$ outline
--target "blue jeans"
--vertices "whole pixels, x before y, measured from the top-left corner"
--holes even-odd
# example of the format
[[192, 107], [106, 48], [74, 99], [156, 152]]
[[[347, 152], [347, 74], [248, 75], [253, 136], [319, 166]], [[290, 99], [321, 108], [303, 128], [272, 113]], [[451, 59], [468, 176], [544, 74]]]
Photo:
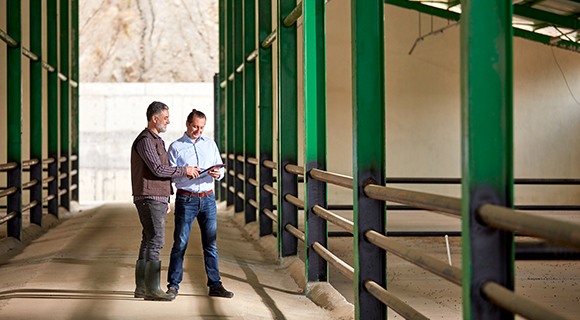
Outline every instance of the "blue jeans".
[[188, 243], [192, 224], [196, 217], [200, 228], [206, 274], [208, 279], [207, 286], [213, 288], [221, 286], [218, 263], [218, 253], [216, 244], [217, 232], [217, 223], [215, 197], [214, 193], [208, 195], [204, 197], [189, 196], [177, 193], [176, 197], [175, 212], [175, 219], [174, 242], [172, 247], [168, 272], [168, 287], [173, 287], [179, 290], [179, 284], [183, 278], [183, 259]]

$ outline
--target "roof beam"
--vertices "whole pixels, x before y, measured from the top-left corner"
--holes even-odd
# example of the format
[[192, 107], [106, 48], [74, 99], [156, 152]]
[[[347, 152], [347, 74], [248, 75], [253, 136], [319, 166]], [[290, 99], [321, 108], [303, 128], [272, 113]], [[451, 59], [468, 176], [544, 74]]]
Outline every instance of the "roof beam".
[[513, 11], [514, 15], [541, 21], [545, 22], [552, 25], [555, 25], [575, 30], [580, 29], [580, 21], [572, 16], [564, 16], [549, 12], [529, 7], [526, 5], [515, 4], [517, 5], [513, 5]]
[[[429, 14], [442, 18], [456, 21], [460, 19], [460, 14], [450, 11], [430, 6], [425, 5], [417, 1], [412, 2], [405, 0], [385, 0], [385, 3]], [[515, 36], [542, 43], [548, 45], [555, 46], [559, 48], [580, 53], [580, 43], [577, 43], [559, 39], [556, 43], [552, 37], [524, 30], [518, 28], [514, 28], [514, 34]], [[580, 23], [579, 23], [576, 29], [580, 29]], [[573, 0], [577, 2], [580, 2], [580, 0]], [[559, 14], [555, 16], [562, 17]]]

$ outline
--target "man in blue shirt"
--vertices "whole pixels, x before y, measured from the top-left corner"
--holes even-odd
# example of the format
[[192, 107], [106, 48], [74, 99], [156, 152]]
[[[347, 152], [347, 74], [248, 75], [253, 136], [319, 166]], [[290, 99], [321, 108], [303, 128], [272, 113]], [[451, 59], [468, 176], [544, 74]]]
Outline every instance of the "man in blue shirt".
[[[215, 196], [213, 192], [214, 179], [219, 180], [223, 178], [225, 170], [215, 168], [193, 179], [185, 177], [176, 177], [172, 180], [177, 188], [175, 207], [175, 219], [174, 242], [171, 252], [168, 274], [168, 288], [167, 293], [177, 295], [183, 276], [183, 260], [193, 222], [197, 218], [201, 233], [205, 267], [208, 280], [209, 296], [232, 298], [234, 294], [223, 287], [219, 273], [218, 260], [218, 253], [216, 244], [217, 226]], [[193, 166], [203, 170], [222, 162], [216, 143], [212, 140], [202, 136], [206, 121], [206, 115], [200, 111], [193, 109], [186, 121], [186, 131], [183, 136], [171, 144], [168, 151], [169, 161], [172, 166]]]

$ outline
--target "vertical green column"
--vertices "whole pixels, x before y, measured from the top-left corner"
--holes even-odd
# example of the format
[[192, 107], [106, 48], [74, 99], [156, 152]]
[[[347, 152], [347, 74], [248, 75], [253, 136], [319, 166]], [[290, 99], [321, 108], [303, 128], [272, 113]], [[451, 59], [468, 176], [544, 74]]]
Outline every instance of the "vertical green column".
[[22, 135], [21, 131], [22, 127], [22, 70], [21, 61], [22, 57], [21, 32], [21, 1], [6, 1], [7, 34], [18, 43], [15, 47], [7, 46], [7, 135], [7, 159], [8, 163], [14, 162], [18, 164], [18, 168], [8, 171], [7, 179], [7, 188], [17, 187], [17, 191], [7, 197], [7, 213], [15, 212], [18, 214], [7, 222], [7, 235], [21, 240], [22, 226], [22, 195], [21, 191], [22, 183]]
[[384, 4], [382, 0], [351, 1], [352, 66], [353, 126], [353, 177], [354, 263], [355, 277], [354, 281], [355, 311], [355, 319], [387, 319], [386, 306], [367, 292], [364, 286], [365, 281], [371, 280], [386, 288], [386, 253], [366, 240], [364, 234], [370, 229], [385, 235], [386, 223], [385, 202], [366, 197], [364, 188], [368, 183], [384, 185], [386, 160], [385, 149], [385, 119], [384, 38]]
[[[219, 59], [218, 98], [219, 102], [218, 107], [218, 111], [215, 115], [217, 125], [214, 130], [217, 132], [216, 141], [219, 149], [222, 153], [226, 152], [225, 143], [225, 115], [226, 93], [226, 87], [222, 87], [222, 83], [227, 83], [227, 77], [225, 68], [226, 64], [226, 25], [227, 27], [226, 18], [226, 0], [219, 0]], [[224, 180], [216, 182], [216, 191], [218, 192], [220, 201], [224, 201], [227, 192], [226, 188], [222, 188], [221, 185], [222, 181], [227, 181], [225, 177], [227, 177], [227, 168], [226, 168]], [[224, 158], [224, 164], [226, 161]]]
[[243, 155], [244, 149], [244, 103], [243, 80], [243, 74], [237, 73], [237, 68], [244, 63], [243, 45], [244, 41], [243, 25], [244, 19], [243, 0], [234, 0], [233, 4], [234, 14], [234, 36], [233, 40], [234, 70], [234, 78], [233, 82], [234, 90], [234, 152], [236, 158], [234, 160], [234, 168], [235, 172], [234, 181], [235, 192], [234, 196], [235, 212], [242, 212], [244, 209], [244, 203], [243, 199], [237, 196], [238, 192], [244, 192], [244, 181], [236, 176], [244, 173], [244, 163], [238, 160], [237, 156]]
[[60, 81], [60, 133], [61, 157], [66, 157], [65, 161], [61, 163], [60, 173], [66, 173], [66, 176], [60, 180], [60, 189], [68, 191], [61, 196], [61, 205], [68, 210], [70, 209], [70, 89], [69, 58], [70, 56], [69, 51], [70, 47], [69, 44], [70, 40], [69, 27], [69, 4], [67, 0], [59, 2], [60, 8], [60, 64], [59, 71], [68, 79]]
[[304, 62], [304, 88], [305, 104], [304, 111], [305, 133], [304, 153], [305, 183], [305, 227], [306, 277], [307, 281], [327, 281], [328, 273], [328, 267], [326, 261], [315, 252], [311, 247], [316, 241], [326, 247], [328, 240], [327, 225], [326, 220], [315, 214], [311, 209], [316, 205], [327, 208], [327, 196], [326, 183], [311, 178], [308, 173], [312, 169], [326, 170], [327, 159], [326, 154], [327, 139], [326, 112], [325, 23], [325, 0], [303, 1]]
[[71, 171], [76, 171], [77, 173], [71, 177], [71, 186], [74, 185], [75, 189], [71, 191], [70, 200], [79, 201], [79, 133], [79, 58], [79, 13], [78, 0], [71, 0], [71, 55], [71, 70], [70, 74], [71, 80], [77, 83], [71, 89], [71, 107], [70, 121], [71, 129], [70, 133], [71, 151], [71, 155], [77, 156], [77, 160], [70, 161], [71, 167]]
[[513, 315], [493, 305], [483, 297], [480, 291], [481, 285], [487, 281], [493, 281], [510, 289], [514, 289], [514, 245], [512, 233], [492, 229], [481, 224], [477, 218], [477, 210], [484, 202], [509, 207], [513, 206], [513, 129], [512, 110], [513, 106], [512, 79], [512, 2], [505, 0], [493, 0], [487, 1], [467, 0], [462, 3], [461, 32], [461, 95], [462, 117], [462, 259], [463, 285], [463, 305], [464, 319], [513, 319]]
[[[56, 178], [48, 183], [48, 195], [53, 197], [48, 203], [48, 213], [58, 216], [58, 181], [59, 137], [59, 106], [58, 104], [59, 98], [58, 76], [56, 71], [48, 72], [47, 79], [47, 114], [48, 148], [48, 156], [55, 160], [48, 165], [48, 176]], [[56, 69], [58, 66], [58, 39], [57, 0], [47, 0], [47, 63]]]
[[[244, 153], [245, 165], [244, 176], [246, 180], [244, 184], [245, 206], [245, 223], [256, 221], [256, 209], [247, 201], [250, 199], [256, 200], [256, 187], [249, 183], [247, 180], [256, 178], [256, 166], [248, 162], [247, 159], [256, 157], [256, 65], [255, 60], [249, 62], [244, 60], [245, 66], [243, 71], [244, 113]], [[256, 48], [256, 17], [255, 13], [256, 7], [256, 0], [244, 0], [244, 45], [243, 56], [245, 60]]]
[[42, 225], [42, 184], [43, 134], [42, 100], [43, 96], [42, 43], [42, 7], [41, 2], [33, 2], [30, 3], [30, 51], [38, 56], [38, 60], [30, 59], [30, 124], [30, 159], [39, 159], [39, 163], [35, 164], [30, 167], [30, 180], [38, 180], [38, 183], [30, 188], [30, 202], [36, 201], [38, 204], [30, 209], [30, 222], [38, 225]]
[[258, 0], [258, 45], [259, 49], [258, 62], [258, 76], [259, 80], [258, 91], [259, 121], [259, 158], [260, 162], [259, 169], [259, 220], [260, 236], [272, 234], [273, 230], [273, 223], [271, 219], [264, 214], [264, 208], [273, 212], [273, 196], [268, 192], [263, 189], [263, 185], [272, 185], [273, 181], [273, 170], [264, 166], [262, 161], [273, 159], [273, 84], [272, 47], [264, 48], [260, 45], [268, 36], [272, 31], [272, 0]]
[[[226, 64], [227, 92], [226, 130], [227, 134], [226, 138], [227, 144], [227, 154], [234, 154], [234, 83], [232, 77], [235, 72], [234, 61], [234, 50], [233, 46], [234, 38], [234, 25], [233, 8], [234, 0], [227, 0], [227, 19], [226, 60]], [[233, 160], [228, 157], [226, 160], [227, 164], [226, 176], [228, 189], [226, 198], [228, 206], [234, 204], [235, 194], [230, 191], [230, 187], [233, 187], [236, 179], [236, 177], [229, 174], [229, 170], [234, 170], [234, 166], [235, 160]]]
[[278, 243], [281, 256], [297, 255], [297, 239], [284, 228], [288, 223], [298, 228], [298, 209], [284, 198], [285, 194], [298, 195], [298, 180], [296, 175], [287, 172], [284, 168], [287, 164], [298, 164], [297, 121], [297, 71], [297, 28], [295, 23], [289, 27], [284, 26], [283, 19], [290, 14], [296, 6], [296, 0], [278, 0], [277, 31], [278, 90], [278, 171], [278, 198]]

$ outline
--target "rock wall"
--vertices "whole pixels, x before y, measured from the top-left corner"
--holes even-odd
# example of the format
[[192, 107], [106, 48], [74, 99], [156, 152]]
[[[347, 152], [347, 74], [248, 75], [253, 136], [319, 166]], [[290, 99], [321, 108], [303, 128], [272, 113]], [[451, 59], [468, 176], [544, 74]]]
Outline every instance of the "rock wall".
[[218, 2], [214, 0], [165, 0], [161, 1], [145, 0], [81, 0], [79, 7], [80, 13], [80, 82], [211, 82], [214, 73], [218, 72], [218, 51], [219, 39]]

